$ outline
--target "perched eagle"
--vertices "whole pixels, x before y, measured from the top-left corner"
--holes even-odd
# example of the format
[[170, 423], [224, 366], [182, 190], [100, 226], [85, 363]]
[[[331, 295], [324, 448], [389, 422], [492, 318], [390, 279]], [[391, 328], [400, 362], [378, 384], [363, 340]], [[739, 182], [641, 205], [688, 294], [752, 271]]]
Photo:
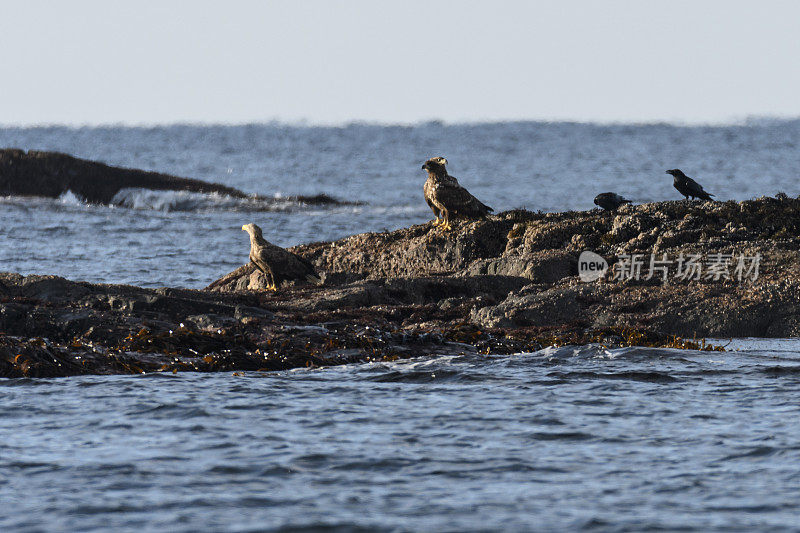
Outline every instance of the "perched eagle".
[[715, 196], [705, 191], [702, 186], [692, 179], [687, 176], [679, 169], [666, 170], [666, 173], [672, 175], [674, 179], [673, 184], [676, 189], [689, 200], [689, 197], [696, 198], [700, 198], [706, 200], [713, 201], [711, 197]]
[[433, 225], [441, 225], [444, 230], [451, 230], [450, 217], [481, 218], [494, 210], [481, 202], [460, 185], [455, 177], [448, 175], [446, 168], [447, 160], [442, 157], [434, 157], [427, 160], [421, 168], [428, 172], [428, 177], [423, 188], [425, 199], [436, 217]]
[[248, 232], [250, 238], [251, 246], [249, 257], [251, 262], [265, 275], [269, 290], [276, 290], [283, 281], [298, 281], [318, 284], [322, 282], [311, 263], [304, 259], [278, 246], [271, 244], [263, 238], [261, 227], [251, 223], [242, 226], [242, 230]]
[[603, 209], [611, 211], [616, 209], [627, 203], [631, 203], [632, 202], [613, 192], [608, 192], [597, 195], [594, 199], [594, 203]]

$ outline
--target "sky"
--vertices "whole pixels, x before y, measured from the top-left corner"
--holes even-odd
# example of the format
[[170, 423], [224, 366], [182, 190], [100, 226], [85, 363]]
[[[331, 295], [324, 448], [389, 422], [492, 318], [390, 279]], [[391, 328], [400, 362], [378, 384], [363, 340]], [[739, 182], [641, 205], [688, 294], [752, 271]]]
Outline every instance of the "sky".
[[0, 69], [0, 125], [68, 124], [72, 125], [123, 124], [295, 122], [334, 124], [361, 121], [384, 123], [414, 123], [422, 121], [471, 122], [506, 120], [556, 120], [618, 122], [726, 123], [753, 116], [800, 117], [800, 2], [769, 0], [575, 1], [360, 1], [88, 1], [0, 0]]

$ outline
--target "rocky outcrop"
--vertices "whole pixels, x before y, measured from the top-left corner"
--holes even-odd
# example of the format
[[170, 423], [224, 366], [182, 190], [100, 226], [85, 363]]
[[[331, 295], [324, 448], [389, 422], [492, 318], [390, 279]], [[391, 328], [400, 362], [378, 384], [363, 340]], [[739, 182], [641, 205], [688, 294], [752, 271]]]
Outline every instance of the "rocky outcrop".
[[[598, 328], [609, 327], [645, 329], [661, 334], [688, 337], [794, 336], [800, 334], [800, 316], [797, 302], [800, 295], [800, 200], [782, 196], [742, 202], [666, 202], [624, 207], [615, 212], [593, 211], [542, 214], [514, 210], [481, 221], [463, 222], [452, 232], [446, 234], [426, 224], [393, 232], [357, 235], [331, 243], [314, 243], [293, 248], [328, 276], [325, 287], [298, 293], [289, 291], [275, 297], [289, 307], [307, 311], [326, 304], [344, 311], [356, 304], [346, 301], [316, 302], [333, 294], [362, 293], [361, 307], [383, 306], [388, 310], [417, 305], [433, 305], [439, 310], [438, 320], [463, 320], [482, 328]], [[214, 291], [257, 290], [262, 286], [248, 265], [211, 284]], [[582, 251], [591, 251], [605, 258], [610, 266], [604, 278], [586, 284], [578, 276], [578, 261]], [[679, 276], [691, 256], [702, 266], [698, 276]], [[626, 261], [629, 266], [638, 253], [639, 276], [622, 275]], [[758, 272], [736, 272], [739, 266], [752, 267], [757, 256]], [[456, 317], [447, 312], [456, 306], [460, 310]], [[650, 275], [651, 255], [655, 267]]]
[[[392, 232], [361, 234], [337, 241], [301, 245], [291, 250], [311, 261], [324, 276], [324, 284], [288, 286], [277, 292], [265, 291], [264, 277], [247, 264], [198, 291], [87, 284], [50, 276], [0, 275], [0, 376], [34, 376], [157, 371], [275, 370], [300, 366], [327, 365], [445, 353], [517, 353], [555, 344], [598, 342], [608, 345], [648, 345], [698, 348], [709, 347], [684, 338], [763, 336], [784, 337], [800, 335], [800, 200], [782, 196], [742, 202], [668, 202], [623, 207], [615, 212], [534, 213], [514, 210], [479, 221], [457, 223], [449, 233], [425, 224]], [[604, 257], [609, 267], [604, 277], [586, 282], [579, 277], [579, 257], [586, 250]], [[639, 276], [625, 274], [635, 257], [640, 261]], [[737, 269], [758, 256], [758, 272]], [[704, 267], [696, 276], [685, 275], [691, 261]]]
[[[39, 151], [25, 151], [17, 149], [0, 149], [0, 196], [34, 196], [56, 198], [69, 190], [89, 203], [109, 204], [121, 189], [138, 189], [184, 191], [200, 193], [215, 193], [237, 198], [260, 198], [224, 185], [148, 171], [116, 167], [97, 162], [77, 158], [63, 153]], [[324, 194], [310, 196], [288, 197], [281, 199], [315, 205], [344, 203]]]
[[[395, 326], [392, 321], [371, 315], [370, 306], [391, 297], [392, 288], [363, 282], [336, 289], [305, 301], [305, 306], [287, 306], [274, 295], [260, 292], [228, 293], [174, 289], [145, 289], [131, 286], [101, 285], [70, 281], [56, 276], [25, 276], [0, 273], [0, 377], [48, 377], [89, 374], [196, 371], [268, 371], [300, 367], [330, 365], [472, 351], [509, 353], [541, 348], [542, 344], [531, 336], [510, 337], [494, 335], [463, 323], [441, 328]], [[435, 306], [422, 303], [391, 311], [396, 316], [416, 316], [420, 322], [435, 312]], [[398, 288], [424, 290], [425, 281], [416, 281], [414, 287]], [[456, 316], [455, 306], [449, 316]]]

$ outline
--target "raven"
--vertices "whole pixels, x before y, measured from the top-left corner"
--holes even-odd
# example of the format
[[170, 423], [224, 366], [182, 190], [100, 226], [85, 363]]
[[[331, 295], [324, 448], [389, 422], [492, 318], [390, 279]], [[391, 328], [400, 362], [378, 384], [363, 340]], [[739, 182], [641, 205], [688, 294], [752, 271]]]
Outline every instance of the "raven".
[[632, 202], [613, 192], [607, 192], [597, 195], [594, 199], [594, 203], [605, 210], [613, 211], [625, 204], [631, 203]]
[[715, 196], [705, 191], [702, 186], [692, 179], [687, 176], [679, 169], [666, 170], [666, 173], [672, 175], [674, 179], [673, 185], [681, 194], [685, 196], [687, 200], [691, 197], [694, 198], [700, 198], [706, 200], [713, 201], [711, 197]]

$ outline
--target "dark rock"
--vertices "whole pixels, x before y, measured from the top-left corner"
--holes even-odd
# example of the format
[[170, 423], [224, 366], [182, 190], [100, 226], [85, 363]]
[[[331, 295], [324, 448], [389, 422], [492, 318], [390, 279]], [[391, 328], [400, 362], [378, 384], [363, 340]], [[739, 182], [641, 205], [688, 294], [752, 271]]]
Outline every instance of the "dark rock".
[[[478, 221], [455, 223], [453, 231], [444, 233], [428, 224], [390, 232], [357, 235], [331, 243], [312, 243], [291, 249], [312, 262], [325, 279], [323, 285], [287, 287], [276, 292], [264, 291], [264, 280], [247, 264], [212, 283], [205, 291], [168, 288], [154, 290], [127, 286], [80, 283], [53, 276], [0, 275], [0, 377], [167, 371], [272, 370], [461, 352], [510, 353], [535, 350], [550, 344], [601, 342], [608, 345], [666, 346], [701, 349], [704, 345], [678, 338], [762, 336], [791, 337], [800, 333], [800, 199], [781, 197], [740, 202], [693, 203], [682, 201], [622, 207], [613, 213], [595, 211], [545, 214], [512, 211]], [[679, 255], [723, 253], [762, 257], [758, 279], [676, 280], [673, 268], [665, 282], [659, 275], [648, 277], [645, 263], [640, 279], [615, 279], [609, 275], [593, 282], [582, 282], [577, 275], [578, 256], [587, 249], [604, 257], [612, 268], [630, 253]]]
[[25, 152], [17, 149], [2, 149], [0, 153], [0, 195], [57, 197], [66, 192], [70, 191], [91, 203], [108, 204], [121, 189], [130, 188], [141, 188], [155, 190], [179, 190], [204, 193], [218, 193], [234, 197], [243, 198], [248, 197], [245, 193], [223, 185], [154, 172], [116, 167], [97, 162], [80, 159], [63, 153], [36, 151]]
[[[271, 296], [277, 305], [307, 313], [335, 311], [341, 315], [356, 316], [358, 308], [376, 308], [388, 321], [402, 316], [404, 321], [470, 321], [481, 327], [591, 328], [607, 326], [645, 328], [659, 334], [691, 337], [745, 335], [793, 336], [799, 333], [794, 296], [799, 292], [800, 200], [767, 198], [743, 202], [690, 203], [681, 201], [625, 206], [612, 213], [595, 211], [540, 214], [516, 210], [480, 221], [462, 223], [451, 233], [443, 233], [426, 224], [392, 232], [357, 235], [331, 243], [317, 243], [295, 247], [292, 251], [312, 261], [327, 277], [325, 287]], [[675, 280], [674, 264], [666, 285], [657, 276], [646, 280], [650, 253], [675, 259], [680, 255], [720, 253], [763, 257], [758, 280]], [[602, 255], [613, 268], [623, 254], [642, 253], [645, 261], [640, 281], [612, 280], [610, 276], [593, 283], [580, 283], [577, 274], [578, 255], [586, 249]], [[261, 289], [259, 283], [243, 282], [250, 268], [243, 267], [208, 287], [213, 290]], [[774, 283], [782, 283], [783, 291], [769, 289]]]
[[[138, 189], [184, 191], [200, 193], [215, 193], [237, 198], [247, 198], [265, 200], [269, 199], [247, 194], [237, 189], [220, 184], [187, 178], [178, 177], [163, 173], [118, 167], [74, 157], [63, 153], [13, 149], [0, 149], [0, 196], [34, 196], [55, 198], [69, 191], [90, 203], [109, 204], [121, 189]], [[309, 205], [357, 205], [357, 202], [344, 202], [323, 194], [305, 196], [291, 196], [282, 199]]]

